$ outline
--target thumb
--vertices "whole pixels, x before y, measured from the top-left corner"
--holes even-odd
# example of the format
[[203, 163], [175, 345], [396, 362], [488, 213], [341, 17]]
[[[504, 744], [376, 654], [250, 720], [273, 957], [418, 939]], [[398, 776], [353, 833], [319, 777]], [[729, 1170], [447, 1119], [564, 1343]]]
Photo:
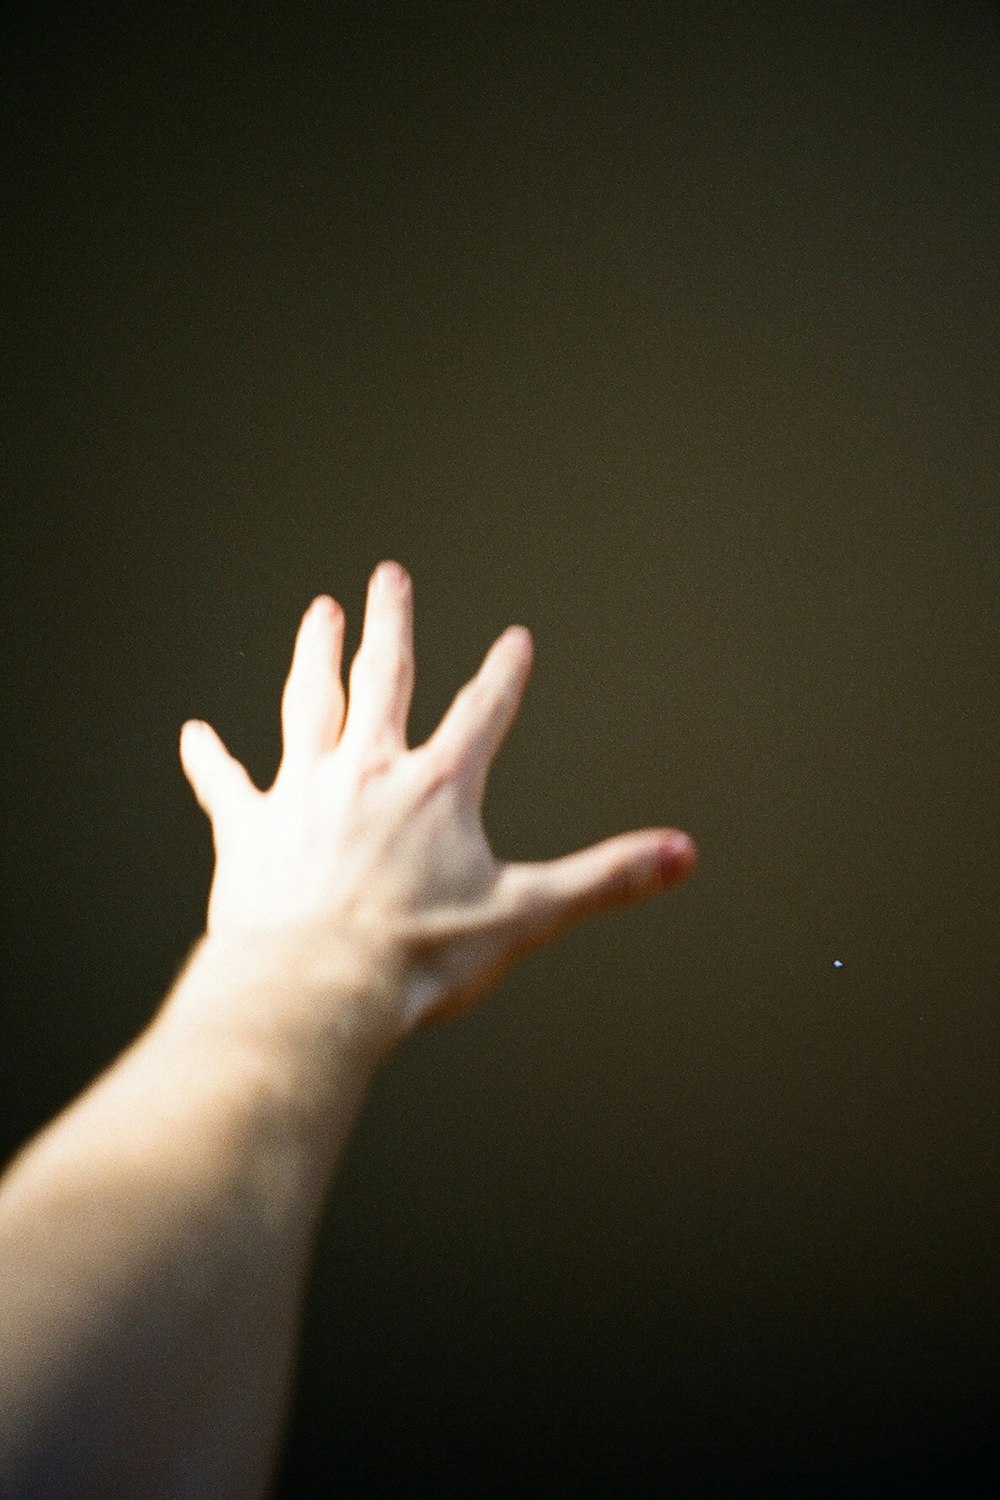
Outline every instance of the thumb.
[[180, 757], [183, 770], [201, 807], [213, 820], [256, 789], [242, 764], [231, 755], [214, 729], [204, 721], [188, 720], [182, 727], [180, 739]]
[[512, 902], [529, 945], [538, 946], [578, 920], [642, 900], [686, 878], [697, 865], [697, 848], [689, 835], [672, 829], [647, 829], [614, 836], [577, 852], [548, 861], [507, 865], [505, 874]]

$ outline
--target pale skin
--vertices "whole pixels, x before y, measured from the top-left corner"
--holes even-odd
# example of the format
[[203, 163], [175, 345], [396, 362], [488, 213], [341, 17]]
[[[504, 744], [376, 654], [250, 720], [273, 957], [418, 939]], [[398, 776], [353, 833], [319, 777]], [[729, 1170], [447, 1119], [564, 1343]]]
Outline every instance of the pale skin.
[[406, 729], [414, 678], [412, 582], [399, 563], [382, 563], [369, 583], [362, 638], [345, 691], [341, 677], [344, 611], [327, 595], [315, 600], [301, 622], [281, 703], [283, 759], [273, 786], [262, 793], [209, 727], [190, 720], [181, 734], [181, 765], [212, 826], [216, 860], [204, 934], [151, 1024], [118, 1061], [18, 1156], [0, 1183], [0, 1495], [5, 1500], [248, 1500], [268, 1494], [287, 1412], [302, 1299], [320, 1213], [357, 1114], [378, 1069], [416, 1027], [469, 1011], [513, 964], [575, 921], [652, 895], [687, 877], [696, 863], [693, 841], [674, 828], [649, 828], [611, 838], [571, 855], [541, 863], [505, 863], [492, 854], [480, 812], [489, 769], [517, 714], [531, 666], [532, 638], [522, 626], [503, 632], [426, 743], [409, 750]]

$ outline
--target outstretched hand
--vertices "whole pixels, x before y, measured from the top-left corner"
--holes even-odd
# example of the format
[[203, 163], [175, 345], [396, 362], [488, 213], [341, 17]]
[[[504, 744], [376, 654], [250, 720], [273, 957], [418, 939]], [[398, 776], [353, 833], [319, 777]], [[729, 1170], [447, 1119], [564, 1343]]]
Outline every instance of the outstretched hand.
[[691, 838], [670, 828], [650, 829], [619, 835], [562, 858], [534, 863], [502, 862], [492, 853], [480, 813], [489, 770], [515, 719], [532, 664], [532, 639], [524, 627], [510, 627], [493, 643], [476, 675], [460, 690], [435, 732], [422, 746], [408, 750], [406, 729], [414, 682], [412, 583], [398, 563], [383, 562], [370, 579], [361, 644], [350, 669], [348, 699], [341, 680], [344, 612], [328, 595], [316, 598], [301, 621], [282, 701], [283, 756], [274, 785], [263, 794], [209, 725], [188, 720], [181, 733], [182, 768], [212, 825], [216, 862], [207, 916], [208, 937], [308, 932], [362, 944], [405, 976], [398, 1032], [468, 1009], [517, 959], [578, 919], [647, 897], [689, 875], [698, 858]]

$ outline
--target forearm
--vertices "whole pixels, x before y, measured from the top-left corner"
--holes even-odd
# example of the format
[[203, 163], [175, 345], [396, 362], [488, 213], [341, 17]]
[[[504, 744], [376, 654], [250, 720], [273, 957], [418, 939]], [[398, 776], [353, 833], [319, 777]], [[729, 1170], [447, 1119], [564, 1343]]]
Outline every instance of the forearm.
[[151, 1028], [111, 1069], [22, 1153], [0, 1187], [0, 1495], [87, 1497], [255, 1496], [266, 1488], [287, 1403], [299, 1313], [313, 1239], [327, 1188], [382, 1052], [376, 1038], [357, 1024], [362, 1004], [391, 1006], [391, 978], [372, 971], [346, 951], [323, 958], [304, 947], [201, 943]]
[[298, 1318], [311, 1248], [326, 1191], [369, 1083], [383, 1058], [412, 1026], [468, 1011], [518, 958], [579, 919], [650, 895], [690, 873], [696, 856], [690, 839], [670, 829], [635, 830], [554, 860], [525, 864], [496, 860], [480, 817], [489, 769], [516, 716], [531, 664], [531, 635], [515, 626], [499, 637], [429, 739], [411, 752], [405, 732], [413, 683], [412, 589], [404, 569], [386, 562], [373, 575], [347, 703], [341, 678], [344, 612], [321, 595], [303, 617], [282, 699], [282, 761], [272, 788], [262, 793], [209, 726], [188, 720], [179, 743], [184, 770], [212, 825], [217, 858], [206, 919], [210, 931], [150, 1028], [114, 1067], [23, 1153], [0, 1185], [0, 1500], [253, 1500], [266, 1490], [288, 1396]]

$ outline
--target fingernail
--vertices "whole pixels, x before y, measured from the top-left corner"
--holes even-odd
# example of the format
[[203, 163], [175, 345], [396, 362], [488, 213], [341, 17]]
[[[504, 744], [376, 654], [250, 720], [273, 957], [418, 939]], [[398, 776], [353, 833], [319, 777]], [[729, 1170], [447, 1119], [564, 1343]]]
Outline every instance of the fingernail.
[[375, 571], [374, 581], [379, 591], [399, 590], [409, 584], [409, 576], [404, 568], [400, 564], [387, 560], [380, 563]]
[[516, 644], [520, 652], [533, 654], [533, 639], [530, 631], [527, 627], [519, 625], [511, 625], [504, 631], [504, 639], [511, 644]]
[[331, 620], [338, 609], [335, 602], [330, 596], [322, 595], [314, 599], [309, 608], [308, 613], [311, 620], [316, 621]]
[[665, 842], [660, 851], [659, 864], [661, 877], [665, 884], [672, 883], [690, 870], [697, 852], [693, 842], [687, 835], [679, 835]]

